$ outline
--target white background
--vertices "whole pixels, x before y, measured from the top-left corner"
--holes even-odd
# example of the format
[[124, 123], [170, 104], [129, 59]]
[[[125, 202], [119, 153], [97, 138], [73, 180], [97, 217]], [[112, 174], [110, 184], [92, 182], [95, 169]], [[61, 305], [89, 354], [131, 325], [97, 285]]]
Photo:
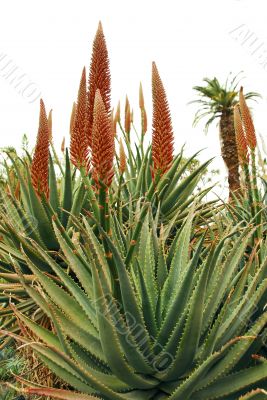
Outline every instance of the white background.
[[[112, 103], [115, 108], [119, 99], [124, 102], [126, 92], [137, 116], [138, 112], [138, 84], [142, 80], [150, 123], [151, 115], [151, 62], [155, 60], [166, 89], [172, 114], [177, 150], [185, 141], [188, 155], [201, 148], [206, 148], [201, 157], [203, 160], [215, 156], [214, 168], [220, 166], [224, 175], [224, 168], [219, 156], [218, 127], [214, 123], [206, 137], [203, 132], [203, 124], [193, 129], [192, 122], [196, 107], [187, 103], [196, 97], [191, 87], [201, 84], [203, 77], [217, 77], [224, 82], [230, 71], [237, 73], [242, 70], [245, 78], [242, 82], [246, 92], [251, 90], [260, 92], [263, 98], [253, 105], [253, 110], [257, 131], [267, 138], [267, 52], [266, 1], [246, 0], [202, 0], [172, 1], [168, 0], [138, 1], [105, 0], [91, 1], [78, 0], [72, 1], [1, 1], [0, 46], [0, 53], [4, 54], [39, 87], [48, 110], [53, 108], [53, 132], [55, 144], [59, 146], [63, 136], [68, 137], [70, 115], [72, 103], [76, 98], [81, 71], [84, 64], [88, 68], [90, 60], [92, 43], [99, 20], [102, 20], [110, 57], [112, 78]], [[30, 104], [4, 77], [0, 75], [0, 147], [11, 146], [19, 147], [23, 133], [27, 133], [31, 144], [34, 144], [38, 123], [39, 101]], [[242, 37], [235, 32], [248, 30], [255, 40], [242, 44]], [[252, 55], [256, 50], [258, 44], [262, 47]]]

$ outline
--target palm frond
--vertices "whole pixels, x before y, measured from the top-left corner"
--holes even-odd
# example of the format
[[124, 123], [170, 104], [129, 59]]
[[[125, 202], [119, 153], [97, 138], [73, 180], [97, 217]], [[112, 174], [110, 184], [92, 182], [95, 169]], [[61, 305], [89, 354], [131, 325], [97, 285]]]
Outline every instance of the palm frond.
[[[220, 84], [219, 80], [215, 77], [212, 79], [206, 77], [202, 80], [207, 84], [203, 86], [194, 86], [193, 89], [198, 93], [198, 98], [189, 102], [188, 104], [200, 104], [199, 110], [195, 114], [193, 122], [194, 127], [203, 118], [210, 116], [205, 125], [205, 133], [211, 124], [215, 119], [220, 117], [223, 112], [232, 111], [234, 107], [238, 102], [238, 92], [237, 88], [244, 77], [239, 77], [243, 70], [231, 78], [232, 72], [228, 75], [224, 84]], [[256, 97], [262, 97], [257, 92], [249, 92], [245, 95], [245, 99], [251, 99], [255, 100]]]

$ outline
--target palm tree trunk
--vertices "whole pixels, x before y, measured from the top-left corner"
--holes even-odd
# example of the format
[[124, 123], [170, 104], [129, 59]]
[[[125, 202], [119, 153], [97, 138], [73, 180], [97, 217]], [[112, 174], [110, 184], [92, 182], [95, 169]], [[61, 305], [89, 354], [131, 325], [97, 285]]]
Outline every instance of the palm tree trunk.
[[233, 114], [233, 110], [227, 110], [222, 113], [220, 120], [220, 132], [221, 150], [221, 154], [226, 166], [228, 173], [229, 199], [231, 199], [233, 193], [237, 194], [240, 190], [240, 186], [239, 163], [237, 149], [235, 134]]

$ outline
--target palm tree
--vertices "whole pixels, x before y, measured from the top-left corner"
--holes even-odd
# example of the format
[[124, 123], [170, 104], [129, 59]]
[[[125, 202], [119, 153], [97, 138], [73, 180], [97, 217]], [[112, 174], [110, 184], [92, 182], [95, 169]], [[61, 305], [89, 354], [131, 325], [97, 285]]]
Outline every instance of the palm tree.
[[[233, 115], [234, 106], [238, 103], [238, 93], [237, 88], [241, 79], [237, 79], [239, 73], [229, 81], [231, 75], [230, 73], [224, 85], [221, 85], [216, 77], [212, 79], [206, 78], [202, 80], [207, 84], [204, 86], [196, 86], [192, 88], [197, 91], [200, 98], [191, 102], [192, 103], [197, 103], [201, 106], [195, 115], [193, 124], [194, 126], [203, 118], [208, 118], [208, 119], [205, 125], [205, 132], [207, 132], [210, 126], [215, 119], [219, 118], [219, 127], [221, 150], [221, 154], [226, 166], [228, 173], [229, 197], [230, 199], [232, 193], [239, 191], [240, 187], [239, 165], [236, 142]], [[244, 95], [246, 99], [251, 99], [260, 95], [254, 92], [250, 92]]]

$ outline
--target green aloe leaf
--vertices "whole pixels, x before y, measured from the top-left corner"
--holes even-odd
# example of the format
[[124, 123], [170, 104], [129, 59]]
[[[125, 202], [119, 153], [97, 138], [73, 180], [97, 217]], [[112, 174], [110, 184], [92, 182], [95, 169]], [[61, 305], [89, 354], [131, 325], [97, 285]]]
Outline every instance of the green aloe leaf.
[[263, 380], [266, 380], [267, 361], [260, 362], [260, 364], [250, 368], [242, 370], [233, 374], [224, 377], [219, 379], [213, 384], [204, 389], [197, 392], [192, 396], [192, 400], [211, 400], [225, 397], [235, 393]]

